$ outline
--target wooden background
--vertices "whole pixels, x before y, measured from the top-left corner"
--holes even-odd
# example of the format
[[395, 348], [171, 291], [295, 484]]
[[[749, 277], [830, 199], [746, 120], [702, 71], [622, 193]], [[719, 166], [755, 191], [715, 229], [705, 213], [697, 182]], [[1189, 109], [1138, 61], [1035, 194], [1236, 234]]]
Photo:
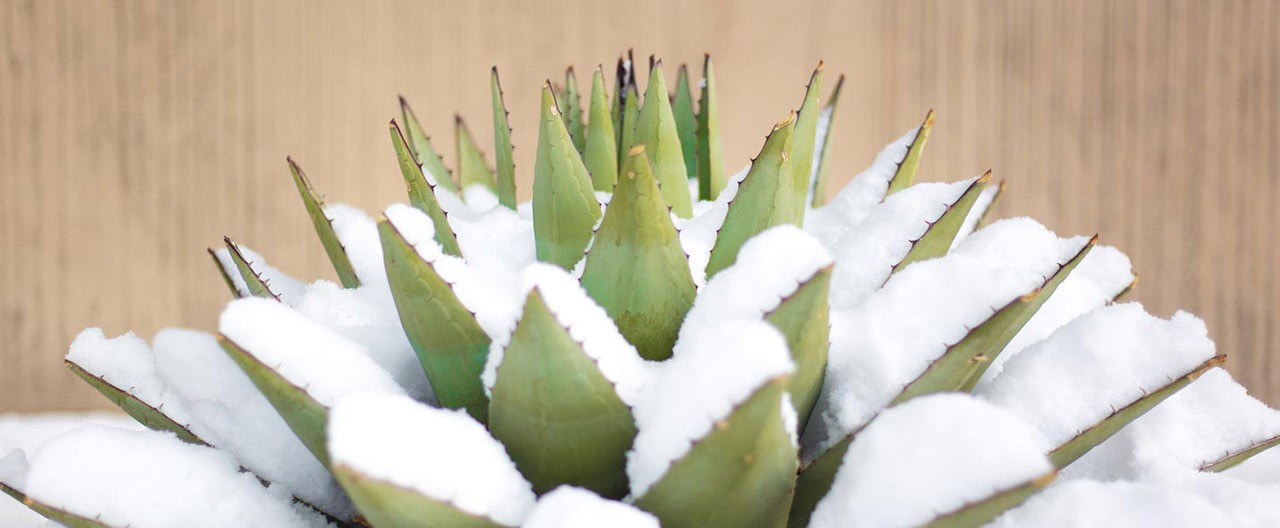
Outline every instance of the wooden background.
[[373, 210], [404, 197], [385, 126], [396, 111], [396, 93], [408, 96], [452, 164], [452, 113], [459, 110], [490, 145], [488, 68], [500, 67], [511, 111], [522, 198], [529, 195], [539, 83], [574, 64], [582, 76], [628, 47], [665, 58], [669, 71], [709, 50], [718, 60], [726, 157], [734, 170], [758, 149], [769, 126], [798, 105], [810, 69], [821, 57], [830, 73], [848, 73], [835, 164], [838, 183], [860, 171], [882, 145], [916, 124], [931, 106], [939, 115], [921, 173], [925, 180], [953, 180], [991, 168], [1010, 188], [997, 213], [1034, 216], [1061, 233], [1092, 234], [1129, 252], [1142, 278], [1135, 297], [1163, 316], [1182, 306], [1205, 317], [1233, 372], [1273, 404], [1280, 404], [1276, 299], [1278, 243], [1272, 232], [1280, 169], [1280, 2], [794, 2], [731, 1], [698, 3], [677, 0], [508, 2], [0, 1], [0, 239], [5, 269], [0, 281], [0, 411], [104, 407], [106, 403], [63, 369], [60, 359], [71, 338], [87, 324], [149, 336], [166, 324], [212, 329], [227, 294], [203, 250], [228, 233], [301, 278], [332, 277], [287, 174], [284, 156], [295, 155], [329, 198]]

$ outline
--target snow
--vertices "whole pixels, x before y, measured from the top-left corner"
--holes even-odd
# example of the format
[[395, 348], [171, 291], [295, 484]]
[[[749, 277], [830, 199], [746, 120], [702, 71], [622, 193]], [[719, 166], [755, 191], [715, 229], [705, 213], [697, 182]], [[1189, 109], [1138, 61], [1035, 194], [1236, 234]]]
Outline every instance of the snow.
[[718, 233], [726, 217], [729, 206], [734, 198], [741, 183], [750, 171], [750, 163], [728, 178], [725, 186], [712, 202], [697, 202], [694, 206], [694, 216], [686, 220], [672, 213], [673, 224], [678, 231], [682, 247], [688, 256], [691, 275], [697, 287], [701, 288], [706, 283], [706, 267]]
[[171, 434], [145, 430], [125, 430], [99, 426], [88, 426], [53, 438], [40, 447], [28, 461], [20, 450], [0, 461], [0, 479], [12, 484], [34, 500], [112, 525], [139, 528], [254, 526], [293, 527], [317, 527], [327, 525], [321, 515], [292, 504], [291, 496], [277, 488], [264, 488], [253, 475], [241, 471], [232, 456], [210, 448], [183, 443]]
[[156, 360], [146, 341], [130, 332], [115, 338], [107, 338], [101, 328], [86, 328], [74, 339], [66, 356], [67, 360], [115, 387], [126, 392], [179, 424], [189, 427], [192, 419], [179, 397], [168, 388], [157, 371]]
[[828, 145], [826, 143], [834, 111], [834, 106], [826, 106], [820, 110], [817, 118], [811, 169], [809, 177], [809, 186], [806, 201], [806, 206], [813, 203], [813, 196], [816, 189], [817, 178], [821, 168], [822, 156]]
[[726, 417], [765, 383], [780, 376], [791, 374], [794, 370], [784, 337], [771, 325], [762, 321], [729, 320], [713, 329], [698, 334], [686, 351], [661, 364], [660, 369], [633, 410], [638, 432], [631, 451], [627, 455], [627, 469], [633, 497], [640, 497], [678, 460], [688, 452], [694, 443], [711, 432], [714, 423]]
[[814, 509], [810, 528], [832, 528], [848, 526], [900, 527], [922, 526], [936, 517], [1050, 474], [1053, 469], [1034, 430], [1011, 414], [968, 395], [947, 393], [913, 399], [883, 413], [855, 438], [846, 454], [830, 490]]
[[[263, 256], [244, 245], [237, 244], [242, 256], [269, 286], [272, 292], [279, 296], [281, 300], [287, 302], [301, 294], [305, 287], [303, 283], [268, 264]], [[229, 249], [223, 247], [213, 249], [214, 255], [223, 269], [231, 279], [234, 285], [241, 296], [247, 296], [251, 295], [248, 287], [231, 257]]]
[[332, 204], [324, 206], [324, 214], [329, 218], [334, 231], [344, 250], [361, 284], [383, 284], [387, 281], [379, 237], [375, 221], [359, 209], [343, 204]]
[[976, 179], [969, 179], [951, 184], [931, 183], [914, 185], [886, 198], [884, 202], [873, 206], [863, 221], [850, 229], [832, 248], [837, 260], [832, 275], [831, 304], [833, 309], [848, 309], [856, 307], [881, 287], [922, 236], [972, 184]]
[[988, 211], [1001, 191], [1002, 185], [989, 185], [983, 189], [975, 201], [959, 231], [952, 245], [953, 248], [977, 229], [979, 223], [983, 217]]
[[1081, 237], [1062, 239], [1028, 218], [999, 221], [978, 233], [944, 257], [918, 262], [893, 275], [886, 284], [855, 309], [832, 312], [831, 346], [823, 389], [803, 439], [806, 461], [812, 459], [868, 421], [949, 348], [1002, 307], [1037, 288], [1088, 241]]
[[519, 275], [487, 267], [473, 266], [460, 258], [445, 254], [440, 246], [434, 239], [434, 228], [429, 217], [417, 209], [401, 204], [390, 206], [385, 212], [385, 216], [424, 261], [430, 263], [437, 274], [451, 286], [459, 301], [476, 316], [477, 322], [491, 338], [509, 334], [518, 318], [523, 299], [519, 294]]
[[735, 263], [718, 274], [700, 290], [681, 327], [674, 354], [679, 354], [683, 351], [682, 343], [695, 341], [698, 333], [706, 331], [729, 319], [760, 320], [798, 290], [801, 284], [832, 263], [832, 257], [818, 241], [795, 226], [781, 225], [764, 231], [748, 240], [742, 247]]
[[[532, 219], [500, 205], [497, 196], [484, 185], [472, 185], [464, 191], [465, 204], [446, 190], [438, 189], [437, 196], [447, 214], [448, 223], [457, 237], [461, 253], [469, 265], [495, 270], [517, 271], [536, 259]], [[447, 194], [448, 198], [440, 197]]]
[[849, 228], [861, 222], [873, 206], [884, 199], [890, 183], [907, 154], [920, 129], [916, 127], [888, 145], [878, 153], [871, 166], [856, 176], [827, 205], [807, 211], [804, 228], [829, 247], [833, 247]]
[[[622, 402], [629, 406], [635, 406], [656, 365], [641, 358], [633, 346], [625, 340], [604, 309], [597, 304], [568, 272], [556, 266], [538, 263], [530, 266], [524, 273], [524, 293], [536, 290], [557, 321], [582, 348], [584, 353], [594, 362], [601, 373], [613, 386]], [[487, 393], [491, 392], [496, 380], [506, 346], [510, 341], [510, 333], [492, 342], [482, 377]]]
[[363, 347], [279, 302], [260, 298], [248, 298], [231, 301], [224, 310], [220, 320], [220, 331], [230, 340], [294, 385], [301, 388], [321, 405], [331, 408], [343, 396], [362, 391], [372, 391], [390, 394], [403, 394], [403, 390], [388, 373], [371, 360]]
[[979, 385], [987, 385], [999, 374], [1005, 363], [1028, 346], [1042, 340], [1059, 328], [1084, 313], [1110, 303], [1121, 293], [1132, 284], [1135, 279], [1129, 258], [1117, 249], [1109, 246], [1095, 245], [1084, 258], [994, 360], [981, 380]]
[[1051, 448], [1056, 448], [1109, 415], [1192, 370], [1212, 357], [1216, 351], [1202, 320], [1180, 310], [1168, 321], [1146, 314], [1139, 303], [1124, 303], [1100, 308], [1076, 319], [1007, 363], [1003, 372], [991, 383], [975, 393], [1034, 424]]
[[416, 491], [430, 498], [450, 504], [467, 513], [485, 517], [505, 526], [518, 526], [536, 501], [531, 486], [519, 473], [501, 444], [492, 438], [482, 425], [462, 411], [431, 408], [402, 396], [367, 393], [345, 398], [331, 413], [328, 429], [329, 451], [335, 467], [346, 467], [365, 475]]
[[653, 515], [623, 503], [601, 498], [590, 491], [572, 486], [561, 486], [541, 497], [523, 524], [521, 528], [597, 528], [603, 526], [614, 528], [659, 528], [659, 522]]
[[1092, 528], [1102, 526], [1121, 528], [1195, 528], [1236, 526], [1216, 506], [1193, 493], [1153, 484], [1125, 482], [1099, 482], [1087, 480], [1074, 480], [1057, 484], [1031, 498], [1021, 506], [1007, 512], [987, 526], [991, 528]]

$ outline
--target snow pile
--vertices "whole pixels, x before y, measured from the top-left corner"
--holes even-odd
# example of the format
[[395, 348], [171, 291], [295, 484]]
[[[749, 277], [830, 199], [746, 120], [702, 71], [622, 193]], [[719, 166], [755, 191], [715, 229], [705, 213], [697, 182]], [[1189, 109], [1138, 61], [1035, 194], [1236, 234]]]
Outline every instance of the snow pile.
[[362, 285], [381, 284], [385, 287], [386, 279], [385, 266], [383, 261], [380, 241], [375, 221], [362, 210], [343, 204], [332, 204], [324, 206], [324, 213], [330, 220], [332, 226], [359, 280]]
[[541, 497], [524, 522], [521, 528], [596, 528], [606, 526], [612, 528], [659, 528], [659, 522], [653, 515], [623, 503], [601, 498], [590, 491], [572, 486], [561, 486]]
[[491, 268], [472, 265], [460, 258], [445, 254], [434, 238], [435, 230], [429, 217], [417, 209], [401, 204], [390, 206], [384, 213], [391, 224], [414, 249], [423, 260], [431, 264], [436, 273], [446, 282], [451, 285], [454, 293], [462, 304], [475, 315], [478, 323], [491, 338], [509, 334], [518, 318], [523, 299], [519, 294], [519, 276], [508, 272], [500, 271], [496, 265]]
[[883, 413], [855, 438], [846, 454], [829, 492], [817, 505], [810, 522], [811, 528], [832, 528], [848, 526], [901, 527], [922, 526], [937, 517], [1051, 474], [1053, 470], [1033, 429], [1007, 412], [967, 395], [951, 393], [915, 398]]
[[884, 199], [890, 183], [920, 131], [920, 127], [916, 127], [888, 145], [878, 153], [871, 166], [856, 176], [827, 205], [808, 211], [805, 217], [804, 229], [814, 235], [828, 247], [833, 247], [851, 227], [861, 222], [873, 206]]
[[[564, 270], [554, 265], [534, 264], [525, 270], [523, 292], [536, 290], [557, 321], [582, 348], [584, 352], [596, 365], [602, 374], [614, 387], [620, 399], [628, 406], [635, 406], [655, 366], [640, 357], [633, 346], [625, 340], [603, 308], [596, 304], [575, 279]], [[491, 393], [503, 358], [506, 345], [510, 343], [510, 333], [499, 339], [495, 339], [491, 345], [482, 377], [487, 394]]]
[[675, 350], [676, 355], [682, 352], [682, 343], [696, 341], [697, 334], [730, 319], [760, 320], [798, 290], [801, 284], [832, 263], [832, 257], [818, 241], [795, 226], [783, 225], [766, 230], [748, 240], [742, 247], [734, 264], [720, 272], [700, 290], [681, 327]]
[[[271, 291], [287, 302], [302, 294], [305, 284], [269, 265], [261, 255], [246, 246], [237, 244], [242, 256], [269, 286]], [[223, 270], [231, 280], [240, 296], [250, 296], [251, 293], [232, 257], [228, 248], [213, 248], [213, 253]]]
[[1085, 257], [1060, 285], [994, 360], [979, 384], [985, 385], [995, 378], [1003, 368], [1004, 363], [1030, 345], [1039, 342], [1070, 321], [1087, 312], [1110, 303], [1135, 281], [1129, 258], [1117, 249], [1109, 246], [1095, 245]]
[[343, 396], [357, 392], [370, 391], [392, 394], [403, 394], [403, 390], [388, 373], [371, 360], [363, 347], [328, 328], [309, 319], [298, 312], [276, 301], [262, 298], [246, 298], [230, 302], [220, 317], [220, 332], [249, 354], [294, 385], [301, 388], [321, 405], [331, 407]]
[[927, 366], [1009, 302], [1038, 288], [1087, 242], [1084, 238], [1061, 239], [1031, 219], [1003, 220], [977, 233], [945, 257], [918, 262], [893, 275], [885, 285], [854, 310], [832, 313], [831, 346], [823, 389], [805, 435], [805, 459], [811, 459], [865, 423], [926, 370]]
[[832, 309], [848, 309], [856, 307], [881, 287], [921, 237], [973, 183], [975, 178], [951, 184], [918, 184], [894, 194], [872, 208], [864, 220], [849, 230], [832, 248], [837, 262], [832, 275], [831, 294]]
[[1093, 528], [1101, 526], [1124, 528], [1143, 528], [1147, 527], [1182, 528], [1224, 527], [1236, 525], [1210, 502], [1192, 493], [1168, 487], [1142, 483], [1122, 482], [1105, 483], [1087, 480], [1073, 480], [1057, 484], [1031, 498], [1021, 506], [1005, 513], [990, 524], [989, 528]]
[[431, 408], [401, 396], [366, 393], [346, 398], [331, 412], [328, 428], [329, 452], [335, 467], [345, 467], [367, 476], [397, 485], [449, 504], [467, 513], [488, 518], [499, 524], [510, 526], [519, 525], [536, 501], [531, 486], [520, 474], [500, 443], [493, 439], [484, 427], [464, 412]]
[[235, 460], [229, 455], [210, 448], [182, 443], [171, 434], [151, 431], [130, 431], [104, 427], [91, 426], [56, 437], [43, 445], [27, 462], [22, 452], [14, 452], [0, 461], [0, 480], [11, 484], [34, 500], [89, 518], [96, 518], [109, 525], [137, 528], [256, 526], [291, 527], [312, 527], [327, 526], [322, 516], [292, 503], [290, 495], [277, 488], [264, 488], [252, 474], [241, 472]]
[[1043, 435], [1048, 446], [1056, 448], [1114, 412], [1186, 374], [1214, 356], [1215, 347], [1202, 320], [1180, 310], [1168, 321], [1148, 315], [1138, 303], [1126, 303], [1099, 308], [1073, 321], [1007, 363], [1003, 373], [976, 393], [1032, 423]]
[[975, 201], [951, 246], [953, 248], [959, 245], [963, 239], [967, 237], [977, 229], [978, 224], [987, 213], [1002, 190], [1003, 185], [987, 185], [983, 190]]
[[741, 183], [749, 173], [751, 167], [749, 164], [727, 179], [725, 186], [712, 202], [699, 201], [694, 204], [694, 216], [686, 220], [672, 213], [673, 224], [678, 231], [682, 247], [688, 256], [691, 275], [696, 286], [701, 287], [706, 283], [706, 268], [719, 231], [726, 217], [729, 206], [736, 194]]
[[[517, 212], [500, 205], [497, 196], [484, 186], [473, 185], [464, 191], [466, 206], [448, 208], [448, 221], [457, 238], [463, 256], [469, 265], [499, 271], [516, 272], [535, 261], [535, 246], [532, 219], [522, 217]], [[439, 196], [443, 191], [436, 191]]]
[[632, 450], [627, 453], [627, 469], [633, 497], [640, 497], [678, 460], [690, 450], [694, 442], [707, 435], [715, 422], [724, 418], [769, 380], [792, 373], [794, 369], [784, 338], [775, 328], [763, 321], [751, 322], [732, 320], [699, 334], [684, 353], [660, 364], [660, 369], [633, 410], [638, 432]]

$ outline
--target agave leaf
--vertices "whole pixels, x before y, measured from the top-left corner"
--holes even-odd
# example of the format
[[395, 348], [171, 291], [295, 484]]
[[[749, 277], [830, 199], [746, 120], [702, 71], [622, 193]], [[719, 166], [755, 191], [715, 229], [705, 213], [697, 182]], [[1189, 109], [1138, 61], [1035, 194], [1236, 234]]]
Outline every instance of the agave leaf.
[[830, 169], [829, 156], [831, 151], [832, 139], [834, 135], [839, 101], [845, 77], [842, 73], [838, 78], [834, 90], [823, 112], [827, 114], [827, 125], [821, 144], [816, 146], [818, 150], [817, 168], [814, 172], [812, 188], [812, 201], [811, 206], [815, 208], [823, 205], [826, 201], [826, 187], [827, 175]]
[[1227, 356], [1219, 355], [1210, 359], [1183, 375], [1171, 381], [1162, 387], [1113, 412], [1102, 420], [1082, 431], [1074, 437], [1053, 449], [1048, 455], [1055, 466], [1060, 469], [1065, 467], [1081, 457], [1094, 447], [1113, 435], [1126, 425], [1139, 417], [1192, 382], [1205, 372], [1225, 362]]
[[796, 450], [787, 431], [780, 404], [781, 398], [789, 383], [786, 375], [766, 383], [694, 445], [684, 457], [676, 461], [654, 485], [634, 502], [636, 506], [657, 516], [664, 528], [698, 527], [703, 528], [727, 527], [781, 526], [781, 513], [787, 511], [792, 497], [798, 461]]
[[573, 146], [567, 130], [556, 106], [549, 85], [543, 88], [539, 140], [534, 173], [533, 212], [537, 260], [552, 263], [569, 270], [581, 259], [592, 236], [593, 228], [601, 216], [601, 208], [594, 194], [590, 177], [582, 160]]
[[381, 528], [431, 528], [446, 527], [473, 528], [499, 528], [503, 526], [488, 519], [465, 512], [452, 505], [426, 496], [420, 493], [392, 483], [374, 478], [340, 463], [333, 468], [334, 475], [369, 525]]
[[548, 308], [538, 290], [534, 289], [528, 296], [522, 316], [504, 353], [492, 391], [490, 429], [495, 438], [503, 443], [520, 471], [532, 484], [535, 492], [541, 494], [565, 484], [586, 488], [608, 498], [620, 499], [627, 494], [626, 455], [637, 432], [630, 410], [618, 396], [612, 384], [600, 371], [598, 366]]
[[620, 331], [637, 349], [642, 357], [652, 360], [669, 359], [684, 316], [692, 305], [696, 290], [679, 237], [649, 165], [644, 145], [636, 145], [628, 154], [622, 175], [587, 256], [582, 278], [583, 287], [607, 312], [617, 324]]
[[431, 174], [436, 184], [452, 192], [458, 192], [458, 188], [453, 178], [453, 173], [445, 166], [441, 157], [430, 143], [430, 137], [425, 134], [423, 127], [405, 98], [402, 95], [399, 99], [402, 119], [405, 124], [405, 130], [413, 157], [421, 163], [422, 170]]
[[152, 430], [173, 432], [181, 441], [198, 445], [208, 445], [193, 433], [184, 425], [165, 415], [162, 408], [156, 408], [142, 401], [126, 390], [112, 384], [103, 378], [88, 371], [70, 360], [64, 360], [64, 364], [76, 375], [82, 379], [131, 417], [141, 424]]
[[981, 212], [976, 225], [979, 228], [983, 227], [991, 221], [991, 212], [1000, 199], [1005, 193], [1007, 182], [1005, 181], [1001, 181], [987, 205]]
[[450, 284], [439, 275], [432, 264], [423, 260], [389, 220], [380, 218], [378, 227], [390, 289], [405, 332], [431, 383], [437, 399], [444, 408], [464, 408], [482, 424], [487, 420], [488, 404], [480, 377], [487, 357], [490, 340], [470, 311], [459, 301]]
[[[634, 74], [634, 67], [632, 50], [628, 50], [625, 58], [619, 57], [615, 72], [615, 89], [613, 94], [612, 105], [613, 126], [617, 135], [615, 141], [620, 155], [624, 154], [629, 145], [625, 143], [623, 133], [624, 115], [626, 111], [626, 98], [631, 97], [630, 88], [635, 85]], [[619, 159], [619, 164], [623, 161]]]
[[565, 73], [565, 97], [566, 125], [576, 149], [581, 153], [585, 150], [586, 139], [580, 93], [577, 86], [576, 75], [572, 66], [568, 66]]
[[67, 528], [116, 528], [97, 520], [88, 518], [44, 503], [36, 500], [6, 483], [0, 481], [0, 492], [3, 492], [38, 514]]
[[440, 243], [445, 253], [456, 256], [462, 256], [456, 236], [448, 222], [447, 215], [437, 200], [435, 193], [435, 185], [423, 172], [422, 167], [414, 157], [404, 137], [394, 119], [390, 124], [390, 134], [397, 156], [399, 166], [408, 188], [411, 204], [428, 215], [431, 219], [435, 230], [435, 240]]
[[640, 99], [637, 87], [633, 84], [626, 88], [626, 96], [623, 102], [623, 110], [620, 130], [618, 132], [620, 139], [618, 144], [619, 158], [618, 163], [620, 167], [625, 160], [621, 159], [630, 148], [637, 143], [637, 124], [640, 112]]
[[218, 343], [228, 355], [241, 369], [286, 422], [294, 433], [321, 463], [326, 467], [330, 466], [327, 449], [327, 437], [326, 428], [329, 410], [313, 398], [302, 388], [296, 386], [270, 367], [260, 361], [235, 342], [220, 334], [218, 338]]
[[590, 108], [590, 119], [586, 133], [587, 137], [585, 146], [584, 163], [591, 177], [594, 191], [612, 192], [617, 180], [618, 158], [616, 142], [617, 138], [613, 129], [613, 120], [607, 105], [602, 71], [598, 68], [593, 75]]
[[933, 110], [929, 110], [915, 138], [909, 147], [906, 156], [900, 164], [886, 191], [886, 196], [912, 185], [926, 143], [935, 117]]
[[501, 204], [513, 210], [517, 208], [516, 201], [515, 168], [511, 138], [512, 131], [509, 125], [509, 113], [506, 108], [496, 66], [491, 69], [491, 85], [493, 112], [493, 122], [495, 142], [496, 176], [496, 193]]
[[996, 492], [984, 499], [965, 505], [961, 508], [951, 512], [942, 514], [921, 527], [923, 528], [977, 528], [985, 525], [1004, 512], [1017, 506], [1050, 484], [1057, 476], [1056, 470], [1012, 488]]
[[804, 528], [808, 526], [811, 517], [818, 504], [828, 493], [843, 462], [846, 453], [856, 435], [856, 431], [831, 447], [803, 468], [797, 477], [794, 498], [790, 506], [790, 511], [787, 524], [788, 528]]
[[1280, 436], [1275, 436], [1254, 444], [1245, 449], [1230, 453], [1216, 460], [1205, 463], [1200, 468], [1201, 471], [1212, 472], [1220, 472], [1236, 466], [1254, 456], [1273, 447], [1280, 445]]
[[218, 272], [234, 298], [238, 298], [242, 297], [241, 293], [233, 280], [228, 269], [222, 265], [223, 263], [213, 248], [207, 248], [208, 253], [212, 259]]
[[344, 247], [337, 237], [330, 220], [323, 211], [323, 201], [316, 192], [300, 167], [292, 158], [286, 158], [295, 184], [300, 194], [321, 243], [338, 276], [340, 281], [345, 288], [357, 288], [360, 283]]
[[455, 131], [458, 165], [459, 187], [464, 190], [473, 185], [482, 185], [491, 191], [496, 192], [495, 178], [486, 161], [483, 153], [463, 119], [460, 115], [455, 115]]
[[788, 388], [792, 403], [796, 410], [799, 421], [798, 430], [803, 431], [821, 390], [829, 345], [829, 292], [831, 277], [831, 268], [829, 265], [802, 283], [797, 290], [766, 316], [766, 320], [775, 326], [784, 336], [796, 368]]
[[697, 179], [696, 133], [697, 122], [692, 95], [689, 86], [688, 69], [686, 64], [680, 64], [672, 107], [674, 117], [680, 140], [682, 154], [686, 169], [686, 174], [689, 179]]
[[[819, 99], [823, 78], [823, 63], [820, 61], [815, 69], [807, 86], [805, 96], [798, 115], [793, 136], [791, 153], [793, 160], [792, 165], [794, 184], [805, 189], [805, 199], [808, 199], [808, 193], [812, 185], [812, 176], [818, 120], [822, 111]], [[799, 208], [802, 219], [806, 205], [802, 202]]]
[[975, 203], [984, 190], [991, 177], [991, 172], [987, 171], [972, 183], [956, 201], [949, 205], [944, 213], [928, 227], [924, 235], [913, 243], [912, 247], [900, 263], [895, 266], [895, 272], [914, 262], [944, 256], [953, 245], [959, 232]]
[[721, 270], [733, 264], [742, 245], [750, 238], [771, 227], [787, 223], [800, 225], [802, 211], [807, 195], [807, 186], [797, 189], [792, 183], [792, 163], [790, 153], [796, 114], [792, 112], [784, 121], [776, 124], [729, 205], [727, 213], [710, 255], [706, 271], [708, 280]]
[[703, 79], [701, 83], [699, 110], [697, 118], [696, 145], [697, 169], [696, 173], [699, 179], [699, 196], [701, 200], [714, 200], [726, 184], [726, 178], [718, 119], [718, 104], [716, 94], [716, 83], [710, 54], [704, 56]]
[[280, 296], [271, 289], [269, 284], [245, 257], [238, 246], [228, 237], [224, 237], [224, 242], [237, 269], [252, 296], [271, 298], [280, 302]]

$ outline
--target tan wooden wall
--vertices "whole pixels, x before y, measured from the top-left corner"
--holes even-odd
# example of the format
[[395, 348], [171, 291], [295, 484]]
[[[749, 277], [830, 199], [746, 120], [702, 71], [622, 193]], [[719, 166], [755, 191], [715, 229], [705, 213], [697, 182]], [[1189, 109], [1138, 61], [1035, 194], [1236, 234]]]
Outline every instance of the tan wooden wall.
[[226, 294], [203, 251], [226, 233], [267, 254], [273, 263], [305, 278], [331, 277], [287, 175], [283, 157], [293, 154], [330, 198], [374, 210], [403, 196], [385, 128], [399, 92], [409, 97], [445, 152], [452, 152], [452, 113], [459, 110], [489, 144], [487, 68], [499, 65], [510, 106], [522, 198], [529, 195], [539, 84], [572, 63], [584, 74], [627, 47], [664, 57], [669, 68], [711, 51], [718, 59], [727, 157], [735, 168], [757, 150], [770, 125], [798, 105], [807, 75], [821, 57], [830, 71], [849, 74], [835, 165], [841, 182], [860, 170], [883, 144], [914, 125], [931, 106], [940, 116], [921, 173], [928, 180], [959, 179], [990, 168], [1010, 185], [1000, 215], [1033, 215], [1060, 232], [1100, 235], [1130, 252], [1143, 279], [1135, 296], [1161, 315], [1181, 306], [1204, 316], [1234, 372], [1273, 403], [1280, 403], [1280, 335], [1276, 333], [1279, 243], [1272, 233], [1280, 182], [1280, 3], [1224, 1], [1047, 2], [688, 2], [676, 0], [504, 2], [0, 1], [0, 292], [0, 411], [101, 407], [105, 403], [63, 369], [60, 359], [71, 338], [86, 325], [101, 325], [112, 335], [132, 328], [147, 337], [166, 324], [212, 329]]

